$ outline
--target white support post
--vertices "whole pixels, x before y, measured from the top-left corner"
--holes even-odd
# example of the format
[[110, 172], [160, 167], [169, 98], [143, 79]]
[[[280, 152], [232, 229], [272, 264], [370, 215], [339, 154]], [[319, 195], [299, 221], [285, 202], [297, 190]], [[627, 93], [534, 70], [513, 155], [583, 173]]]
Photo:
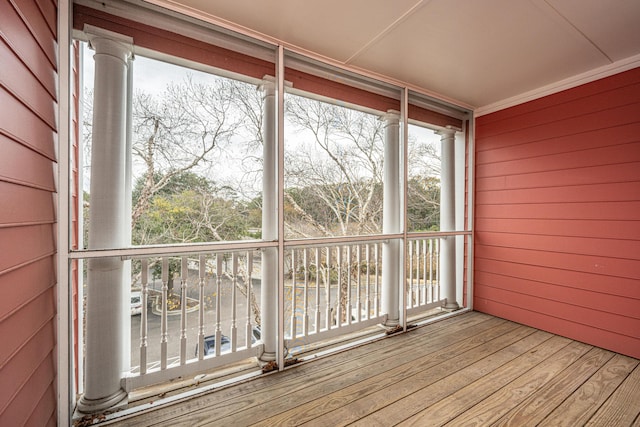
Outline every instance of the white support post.
[[[447, 129], [437, 132], [441, 137], [441, 183], [440, 206], [440, 231], [455, 231], [456, 226], [455, 209], [455, 129]], [[440, 250], [440, 279], [442, 296], [445, 300], [443, 308], [449, 310], [456, 310], [460, 308], [457, 302], [456, 293], [456, 239], [453, 235], [442, 239]]]
[[[276, 113], [275, 78], [266, 75], [261, 88], [263, 96], [263, 175], [262, 238], [267, 241], [278, 240], [278, 217], [277, 213], [278, 201], [277, 185], [278, 181], [277, 171], [278, 157], [276, 134]], [[278, 255], [277, 248], [265, 248], [262, 253], [261, 292], [261, 336], [264, 346], [264, 352], [259, 359], [266, 362], [276, 360], [277, 338], [278, 306], [277, 302], [278, 270]]]
[[[400, 171], [399, 112], [390, 110], [383, 118], [385, 125], [384, 154], [383, 205], [383, 234], [390, 234], [400, 233], [402, 228], [401, 223], [401, 201], [402, 181], [400, 177]], [[401, 272], [400, 265], [401, 241], [397, 239], [391, 239], [383, 244], [382, 255], [382, 291], [381, 300], [382, 312], [388, 314], [385, 326], [394, 327], [400, 323], [399, 304], [399, 293]]]
[[[90, 249], [116, 248], [127, 246], [125, 188], [127, 87], [128, 61], [132, 53], [132, 39], [93, 27], [86, 27], [91, 45], [94, 50], [95, 72], [92, 159], [90, 226], [88, 244]], [[125, 268], [124, 262], [117, 258], [93, 259], [88, 262], [87, 324], [85, 393], [78, 403], [78, 411], [84, 413], [101, 412], [127, 403], [127, 394], [121, 385], [121, 377], [128, 363], [123, 359], [129, 306], [124, 304], [125, 282], [124, 278]]]

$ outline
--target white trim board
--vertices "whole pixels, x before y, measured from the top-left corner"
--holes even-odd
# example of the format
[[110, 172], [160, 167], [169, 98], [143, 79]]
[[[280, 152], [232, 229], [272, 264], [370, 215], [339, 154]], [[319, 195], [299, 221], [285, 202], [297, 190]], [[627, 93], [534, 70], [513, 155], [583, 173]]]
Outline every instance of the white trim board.
[[639, 67], [640, 67], [640, 55], [635, 55], [613, 63], [593, 69], [588, 71], [553, 83], [533, 90], [480, 107], [474, 110], [474, 116], [477, 117], [495, 112], [550, 95], [588, 83], [595, 81]]

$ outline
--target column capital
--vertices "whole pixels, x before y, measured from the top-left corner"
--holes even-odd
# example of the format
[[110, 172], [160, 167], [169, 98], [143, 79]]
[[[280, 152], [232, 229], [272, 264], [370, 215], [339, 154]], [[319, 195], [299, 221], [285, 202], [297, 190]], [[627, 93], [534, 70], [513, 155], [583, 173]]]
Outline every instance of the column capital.
[[126, 63], [133, 55], [133, 39], [134, 38], [117, 33], [97, 27], [91, 25], [85, 24], [83, 31], [88, 37], [91, 48], [93, 48], [96, 54], [103, 54], [112, 56]]
[[455, 133], [461, 131], [461, 129], [449, 125], [445, 127], [447, 128], [443, 128], [436, 131], [435, 134], [444, 137], [441, 139], [446, 139], [447, 137], [451, 137], [455, 136]]
[[379, 118], [384, 121], [386, 126], [399, 124], [400, 118], [400, 112], [396, 110], [386, 110], [388, 111]]
[[275, 95], [276, 84], [276, 80], [274, 76], [266, 75], [264, 77], [263, 75], [262, 83], [258, 86], [258, 90], [263, 91], [265, 96]]

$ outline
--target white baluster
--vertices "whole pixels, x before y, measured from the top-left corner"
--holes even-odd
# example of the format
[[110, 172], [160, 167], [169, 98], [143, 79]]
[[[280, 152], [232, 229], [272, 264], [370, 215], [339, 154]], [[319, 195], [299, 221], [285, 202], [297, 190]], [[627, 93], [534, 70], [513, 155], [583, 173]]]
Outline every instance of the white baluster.
[[204, 303], [204, 292], [206, 272], [206, 259], [205, 255], [199, 255], [199, 309], [198, 332], [198, 359], [202, 361], [204, 354], [204, 314], [205, 310]]
[[410, 308], [414, 306], [413, 299], [413, 241], [408, 241], [409, 249], [408, 253], [409, 263], [409, 287], [408, 291], [409, 301], [407, 301], [407, 307]]
[[291, 296], [291, 338], [293, 339], [297, 336], [296, 311], [297, 306], [296, 285], [296, 260], [295, 253], [296, 249], [291, 250], [292, 275]]
[[361, 311], [362, 313], [361, 291], [361, 245], [358, 245], [356, 255], [357, 267], [356, 265], [357, 276], [356, 305], [357, 314], [356, 318], [359, 323], [362, 319]]
[[308, 304], [308, 277], [309, 273], [308, 254], [308, 249], [304, 247], [303, 251], [303, 255], [304, 283], [304, 291], [303, 302], [304, 306], [303, 321], [303, 326], [304, 336], [307, 336], [309, 332], [309, 327]]
[[346, 314], [347, 324], [351, 325], [352, 321], [352, 304], [351, 300], [352, 288], [352, 256], [351, 252], [352, 246], [348, 244], [347, 249], [347, 267], [345, 272], [347, 281], [347, 295]]
[[217, 253], [216, 256], [216, 316], [215, 339], [215, 355], [219, 357], [221, 350], [220, 351], [221, 344], [222, 331], [221, 328], [221, 291], [222, 271], [223, 253]]
[[161, 371], [167, 368], [167, 351], [168, 329], [168, 320], [167, 305], [168, 293], [169, 271], [169, 257], [162, 257], [162, 270], [161, 274], [162, 280], [162, 304], [161, 327]]
[[251, 304], [252, 282], [253, 260], [253, 251], [246, 251], [246, 262], [247, 260], [246, 266], [247, 270], [246, 279], [246, 290], [247, 288], [246, 297], [246, 315], [247, 319], [246, 324], [246, 344], [247, 348], [251, 348], [252, 344], [252, 308]]
[[368, 243], [365, 248], [366, 266], [366, 304], [365, 302], [366, 308], [366, 318], [367, 320], [371, 318], [371, 295], [370, 288], [371, 284], [370, 275], [370, 246]]
[[237, 288], [238, 266], [238, 256], [236, 252], [232, 252], [232, 302], [231, 306], [232, 310], [231, 337], [231, 351], [235, 353], [237, 346]]
[[376, 270], [375, 291], [373, 297], [373, 309], [376, 317], [380, 317], [380, 267], [379, 269], [380, 263], [380, 243], [375, 243], [374, 257], [376, 265]]
[[184, 255], [181, 259], [181, 321], [180, 344], [180, 365], [184, 365], [186, 362], [187, 331], [187, 292], [188, 270], [188, 258]]
[[343, 247], [339, 246], [336, 248], [337, 252], [337, 260], [338, 282], [337, 302], [336, 319], [336, 324], [339, 328], [342, 324], [342, 302], [343, 298], [342, 293], [343, 293], [342, 286], [342, 248]]
[[326, 297], [326, 329], [330, 330], [332, 326], [331, 305], [331, 248], [326, 246], [326, 281], [325, 285]]
[[315, 302], [315, 333], [318, 333], [320, 330], [320, 300], [319, 302], [320, 296], [320, 267], [321, 269], [320, 260], [320, 249], [315, 247], [315, 269], [316, 279]]
[[141, 280], [142, 284], [141, 301], [142, 306], [141, 309], [140, 338], [140, 374], [143, 375], [147, 373], [147, 350], [148, 344], [147, 340], [148, 330], [147, 320], [148, 314], [147, 310], [148, 294], [148, 260], [144, 258], [141, 262]]

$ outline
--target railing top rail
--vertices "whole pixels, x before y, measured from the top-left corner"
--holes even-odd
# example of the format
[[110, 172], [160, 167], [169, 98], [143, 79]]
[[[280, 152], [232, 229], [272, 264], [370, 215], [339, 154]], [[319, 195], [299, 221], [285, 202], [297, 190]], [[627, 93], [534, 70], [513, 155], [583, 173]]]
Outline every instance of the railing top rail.
[[119, 257], [123, 259], [141, 258], [145, 258], [157, 256], [181, 256], [199, 254], [207, 254], [221, 252], [238, 252], [250, 250], [256, 250], [269, 247], [277, 247], [277, 241], [261, 241], [254, 240], [250, 241], [241, 241], [219, 242], [188, 244], [162, 245], [146, 246], [112, 249], [93, 249], [69, 251], [69, 259], [83, 259], [113, 257]]
[[[233, 252], [251, 250], [257, 250], [270, 247], [277, 247], [277, 241], [266, 241], [253, 240], [249, 241], [240, 241], [218, 242], [185, 244], [157, 245], [110, 249], [97, 249], [75, 250], [69, 252], [69, 259], [84, 259], [114, 257], [125, 259], [141, 258], [159, 256], [181, 256], [197, 254], [210, 254], [220, 252]], [[297, 248], [317, 246], [328, 247], [348, 244], [385, 242], [391, 239], [399, 239], [404, 238], [404, 234], [399, 234], [344, 236], [288, 240], [284, 242], [286, 248]], [[471, 235], [472, 231], [458, 231], [442, 232], [427, 232], [411, 233], [406, 235], [406, 240], [415, 240], [429, 238], [440, 238], [450, 236]]]
[[472, 231], [439, 231], [437, 232], [419, 232], [407, 234], [407, 240], [416, 240], [434, 238], [439, 238], [451, 236], [463, 236], [472, 235]]
[[385, 242], [391, 239], [403, 238], [403, 234], [387, 234], [383, 235], [377, 234], [375, 235], [341, 236], [303, 239], [287, 240], [285, 242], [285, 248], [319, 247], [326, 247], [337, 246], [346, 244], [373, 243]]

